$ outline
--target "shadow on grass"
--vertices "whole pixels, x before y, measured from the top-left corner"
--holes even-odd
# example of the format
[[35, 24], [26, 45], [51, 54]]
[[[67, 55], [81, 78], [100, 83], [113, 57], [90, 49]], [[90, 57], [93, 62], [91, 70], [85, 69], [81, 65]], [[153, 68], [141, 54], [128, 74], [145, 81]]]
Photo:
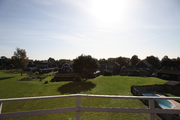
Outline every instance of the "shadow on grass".
[[27, 78], [23, 78], [19, 80], [17, 81], [38, 81], [38, 79]]
[[97, 85], [91, 82], [71, 82], [69, 83], [68, 83], [64, 85], [62, 85], [62, 86], [58, 88], [58, 91], [62, 94], [68, 94], [66, 93], [70, 94], [74, 94], [79, 93], [83, 91], [87, 91], [90, 90], [96, 86]]
[[15, 77], [2, 77], [4, 78], [0, 78], [0, 80], [4, 80], [13, 78]]

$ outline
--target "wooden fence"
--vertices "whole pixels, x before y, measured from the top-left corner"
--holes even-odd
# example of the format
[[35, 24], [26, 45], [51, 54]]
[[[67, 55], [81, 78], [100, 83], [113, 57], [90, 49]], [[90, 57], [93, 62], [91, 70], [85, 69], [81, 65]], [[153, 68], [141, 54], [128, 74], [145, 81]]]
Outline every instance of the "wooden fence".
[[[82, 111], [101, 112], [113, 112], [132, 113], [149, 113], [150, 115], [150, 120], [155, 120], [155, 115], [156, 113], [161, 114], [180, 114], [180, 109], [156, 109], [154, 106], [154, 101], [159, 99], [164, 100], [170, 99], [173, 100], [180, 100], [180, 97], [154, 97], [136, 96], [124, 96], [106, 95], [96, 95], [78, 94], [73, 94], [69, 95], [65, 95], [51, 96], [33, 97], [18, 98], [0, 99], [0, 119], [10, 118], [19, 117], [31, 116], [40, 115], [50, 114], [59, 113], [72, 112], [76, 111], [76, 120], [80, 120], [80, 112]], [[2, 107], [3, 102], [19, 101], [34, 100], [46, 99], [63, 98], [68, 98], [71, 97], [76, 97], [77, 99], [76, 103], [76, 107], [64, 108], [51, 109], [45, 110], [27, 111], [23, 112], [7, 113], [1, 113]], [[87, 107], [82, 107], [81, 104], [81, 97], [88, 97], [101, 98], [120, 99], [133, 99], [148, 100], [149, 102], [149, 109], [145, 109], [139, 108], [141, 109], [129, 108], [105, 108]]]

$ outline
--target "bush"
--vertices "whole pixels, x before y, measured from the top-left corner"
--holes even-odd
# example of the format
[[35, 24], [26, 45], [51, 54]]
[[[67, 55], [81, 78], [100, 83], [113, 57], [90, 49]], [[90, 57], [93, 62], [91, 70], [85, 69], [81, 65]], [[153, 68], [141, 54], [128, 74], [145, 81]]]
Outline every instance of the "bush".
[[121, 69], [121, 71], [126, 68], [126, 66], [122, 66]]
[[147, 73], [149, 73], [145, 70], [141, 68], [138, 70], [140, 76], [144, 76], [142, 77], [147, 76]]
[[30, 71], [29, 71], [26, 73], [30, 76], [34, 74]]
[[112, 76], [112, 72], [108, 70], [105, 70], [103, 75], [106, 76]]
[[37, 75], [39, 75], [39, 72], [37, 71], [34, 73]]
[[162, 74], [161, 77], [163, 79], [168, 79], [169, 77], [170, 76], [166, 74]]

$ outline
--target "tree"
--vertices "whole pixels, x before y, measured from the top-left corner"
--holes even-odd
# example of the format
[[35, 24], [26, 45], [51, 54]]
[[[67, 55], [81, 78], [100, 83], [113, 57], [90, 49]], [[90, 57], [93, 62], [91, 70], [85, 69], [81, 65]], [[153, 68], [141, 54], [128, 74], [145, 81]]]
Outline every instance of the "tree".
[[117, 58], [110, 58], [106, 59], [109, 61], [113, 61]]
[[151, 56], [147, 56], [145, 60], [153, 66], [154, 66], [155, 69], [158, 69], [160, 66], [160, 61], [158, 57], [154, 57], [152, 54]]
[[162, 58], [161, 62], [166, 61], [171, 61], [171, 59], [168, 59], [170, 58], [166, 55]]
[[131, 61], [131, 65], [134, 66], [139, 62], [140, 62], [140, 60], [137, 55], [133, 55], [130, 61]]
[[55, 61], [55, 59], [50, 57], [49, 56], [48, 63], [54, 63]]
[[85, 56], [87, 55], [80, 55], [82, 56], [79, 56], [75, 59], [74, 60], [73, 68], [74, 72], [76, 72], [80, 74], [81, 75], [85, 75], [86, 81], [88, 77], [88, 74], [92, 74], [97, 71], [98, 67], [99, 69], [99, 64], [97, 60], [98, 59], [93, 58], [89, 55]]
[[176, 61], [180, 61], [180, 57], [177, 57]]
[[5, 56], [1, 56], [0, 61], [1, 62], [7, 62], [8, 60], [9, 59]]
[[28, 63], [28, 57], [26, 55], [26, 51], [23, 49], [17, 48], [15, 52], [14, 51], [14, 56], [12, 58], [14, 62], [14, 64], [17, 68], [18, 69], [22, 70], [21, 71], [21, 75], [22, 77], [22, 72], [26, 67]]
[[114, 60], [122, 66], [120, 67], [125, 66], [127, 67], [128, 65], [128, 58], [122, 57], [121, 56], [117, 58]]

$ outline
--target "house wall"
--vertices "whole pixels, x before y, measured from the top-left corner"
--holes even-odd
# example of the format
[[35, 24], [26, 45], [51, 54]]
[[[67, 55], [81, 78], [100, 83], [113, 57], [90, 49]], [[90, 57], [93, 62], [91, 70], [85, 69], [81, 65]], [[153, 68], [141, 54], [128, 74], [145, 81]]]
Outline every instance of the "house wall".
[[61, 68], [59, 69], [59, 73], [69, 73], [73, 72], [73, 70], [69, 64], [68, 63], [64, 63], [66, 64], [63, 64]]
[[113, 74], [119, 74], [120, 72], [120, 66], [113, 66]]

